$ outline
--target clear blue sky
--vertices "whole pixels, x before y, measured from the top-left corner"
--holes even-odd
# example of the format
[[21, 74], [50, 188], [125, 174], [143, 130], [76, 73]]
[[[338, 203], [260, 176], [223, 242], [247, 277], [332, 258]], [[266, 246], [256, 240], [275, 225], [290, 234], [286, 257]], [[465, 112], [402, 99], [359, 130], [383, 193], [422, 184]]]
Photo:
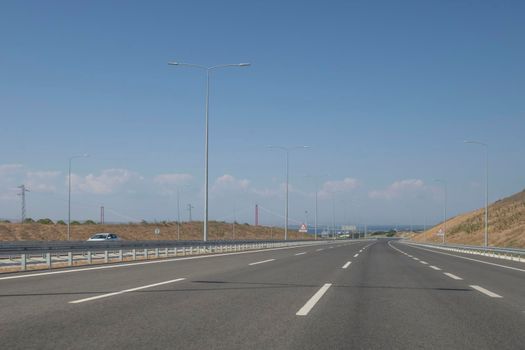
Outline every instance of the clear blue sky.
[[320, 179], [319, 220], [324, 225], [332, 221], [331, 192], [335, 191], [336, 222], [381, 224], [437, 222], [441, 217], [442, 193], [436, 177], [449, 182], [449, 213], [455, 214], [483, 206], [483, 148], [464, 144], [463, 139], [475, 139], [489, 143], [491, 201], [519, 191], [525, 187], [525, 40], [525, 3], [521, 1], [411, 1], [73, 1], [2, 1], [0, 13], [0, 218], [19, 218], [20, 200], [16, 195], [16, 185], [28, 185], [27, 210], [30, 217], [66, 218], [67, 212], [67, 157], [89, 152], [90, 158], [73, 160], [73, 218], [97, 219], [100, 204], [106, 205], [106, 221], [176, 219], [176, 186], [182, 187], [181, 204], [193, 203], [195, 219], [202, 219], [203, 194], [204, 106], [205, 79], [201, 71], [166, 65], [171, 60], [207, 65], [252, 62], [252, 67], [220, 70], [212, 75], [210, 114], [210, 219], [232, 221], [234, 209], [239, 222], [253, 222], [253, 205], [258, 202], [264, 209], [260, 216], [262, 224], [281, 224], [284, 205], [284, 153], [266, 148], [268, 144], [288, 146], [309, 145], [312, 149], [291, 152], [291, 224], [304, 220], [306, 209], [312, 222], [314, 207], [314, 180], [303, 175], [327, 175]]

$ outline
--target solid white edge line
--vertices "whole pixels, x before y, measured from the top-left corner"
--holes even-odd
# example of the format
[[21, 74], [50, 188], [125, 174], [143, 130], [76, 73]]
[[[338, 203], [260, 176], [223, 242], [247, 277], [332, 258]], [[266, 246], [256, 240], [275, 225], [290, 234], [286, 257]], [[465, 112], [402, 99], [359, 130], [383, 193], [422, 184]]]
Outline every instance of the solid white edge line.
[[[144, 265], [166, 263], [177, 261], [192, 260], [196, 259], [213, 258], [225, 256], [248, 254], [271, 251], [304, 248], [304, 244], [298, 246], [282, 247], [274, 248], [270, 248], [237, 252], [221, 253], [217, 254], [182, 257], [163, 258], [156, 260], [140, 261], [124, 263], [118, 263], [118, 262], [108, 265], [79, 268], [77, 268], [55, 271], [32, 273], [28, 273], [20, 275], [16, 275], [1, 277], [0, 280], [7, 280], [43, 276], [81, 272], [95, 270], [99, 270], [116, 268], [129, 267]], [[313, 246], [323, 244], [330, 244], [328, 243], [314, 243], [308, 245]], [[348, 245], [357, 244], [360, 242], [353, 242]]]
[[470, 285], [470, 287], [490, 297], [495, 298], [502, 298], [502, 296], [492, 292], [484, 288], [477, 285]]
[[450, 256], [463, 259], [481, 263], [485, 264], [499, 267], [513, 270], [523, 272], [525, 272], [525, 269], [522, 269], [514, 267], [498, 264], [480, 260], [466, 257], [447, 253], [434, 250], [430, 249], [423, 248], [417, 245], [418, 244], [408, 243], [402, 243], [413, 248], [427, 251], [439, 254], [447, 255]]
[[306, 316], [326, 292], [332, 285], [331, 283], [325, 283], [306, 303], [296, 314], [298, 316]]
[[255, 265], [261, 264], [273, 261], [275, 261], [275, 259], [270, 259], [266, 260], [255, 262], [249, 264], [250, 266]]
[[349, 261], [342, 266], [343, 269], [347, 269], [351, 263], [351, 261]]
[[301, 253], [296, 253], [295, 256], [302, 255], [306, 254], [308, 252], [299, 252]]
[[463, 280], [462, 278], [455, 275], [451, 273], [445, 272], [444, 273], [445, 275], [453, 279], [458, 280]]
[[[138, 266], [143, 265], [167, 263], [177, 261], [211, 258], [215, 258], [225, 256], [229, 256], [271, 251], [302, 248], [304, 249], [304, 246], [292, 246], [290, 247], [283, 247], [254, 250], [238, 252], [223, 253], [207, 255], [200, 255], [194, 256], [165, 258], [157, 260], [140, 261], [124, 263], [117, 263], [109, 265], [78, 268], [64, 270], [44, 272], [10, 276], [0, 277], [0, 280], [5, 280], [25, 278], [42, 276], [80, 272], [95, 270], [99, 270], [117, 268]], [[310, 245], [316, 245], [315, 243]]]
[[431, 265], [429, 267], [435, 270], [440, 271], [441, 269], [441, 268]]
[[71, 301], [68, 303], [75, 304], [94, 300], [113, 296], [136, 291], [144, 289], [172, 283], [180, 281], [185, 280], [185, 278], [180, 278], [172, 280], [157, 283], [139, 287], [123, 290], [121, 291], [104, 294], [92, 297]]

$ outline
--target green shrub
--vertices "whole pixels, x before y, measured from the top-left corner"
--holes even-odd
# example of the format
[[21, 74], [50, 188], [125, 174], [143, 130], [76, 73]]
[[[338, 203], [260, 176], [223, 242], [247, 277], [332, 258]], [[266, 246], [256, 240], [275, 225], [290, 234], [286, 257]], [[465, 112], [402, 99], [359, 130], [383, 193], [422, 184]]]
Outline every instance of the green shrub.
[[50, 224], [54, 224], [54, 222], [52, 220], [48, 218], [43, 218], [45, 219], [39, 219], [37, 222], [37, 223], [42, 224], [46, 224], [46, 225]]

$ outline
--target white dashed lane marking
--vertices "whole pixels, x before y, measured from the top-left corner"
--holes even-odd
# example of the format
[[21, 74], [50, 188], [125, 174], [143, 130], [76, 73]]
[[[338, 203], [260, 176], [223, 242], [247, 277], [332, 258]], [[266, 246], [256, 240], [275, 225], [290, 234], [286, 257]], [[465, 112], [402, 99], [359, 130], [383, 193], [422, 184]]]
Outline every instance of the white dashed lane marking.
[[83, 299], [75, 300], [76, 301], [71, 301], [68, 303], [75, 304], [80, 303], [113, 296], [122, 294], [136, 291], [154, 287], [172, 283], [180, 281], [185, 280], [185, 278], [180, 278], [176, 279], [153, 284], [148, 285], [129, 289], [124, 290], [116, 292], [109, 293], [96, 296]]
[[261, 264], [273, 261], [276, 259], [269, 259], [267, 260], [266, 260], [255, 262], [249, 264], [250, 266], [255, 265]]
[[495, 298], [501, 298], [503, 297], [499, 295], [484, 288], [476, 285], [470, 285], [470, 287], [490, 297]]
[[445, 272], [444, 274], [449, 277], [456, 280], [462, 280], [462, 278], [450, 273]]
[[331, 286], [333, 284], [327, 283], [322, 286], [307, 302], [296, 314], [298, 316], [307, 316], [310, 311], [322, 297]]

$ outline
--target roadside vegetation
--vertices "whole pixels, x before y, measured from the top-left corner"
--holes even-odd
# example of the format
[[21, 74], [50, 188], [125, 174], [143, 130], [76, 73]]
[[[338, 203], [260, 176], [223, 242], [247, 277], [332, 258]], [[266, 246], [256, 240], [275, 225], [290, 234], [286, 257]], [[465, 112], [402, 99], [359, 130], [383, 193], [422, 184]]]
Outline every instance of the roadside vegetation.
[[[145, 221], [138, 223], [116, 224], [98, 224], [91, 220], [83, 221], [71, 221], [71, 240], [86, 240], [96, 232], [109, 232], [114, 233], [124, 240], [176, 240], [178, 236], [178, 223], [165, 221], [153, 223]], [[67, 224], [62, 220], [55, 222], [47, 218], [35, 220], [27, 218], [24, 224], [5, 222], [0, 222], [0, 241], [33, 240], [65, 240], [67, 236]], [[283, 239], [285, 230], [281, 228], [236, 223], [234, 228], [232, 223], [209, 221], [209, 240], [252, 239]], [[180, 224], [180, 240], [198, 240], [202, 239], [203, 222], [184, 222]], [[294, 231], [288, 230], [289, 239], [308, 239], [312, 236]], [[156, 227], [160, 230], [160, 234], [155, 234]]]
[[[489, 206], [489, 227], [488, 231], [489, 237], [489, 245], [493, 246], [506, 247], [525, 248], [525, 190], [511, 196], [497, 201]], [[484, 209], [482, 208], [471, 212], [459, 215], [451, 219], [447, 220], [447, 230], [446, 241], [450, 243], [466, 244], [471, 245], [482, 245], [484, 241]], [[420, 234], [413, 235], [412, 238], [417, 241], [436, 242], [441, 242], [441, 237], [437, 236], [438, 231], [443, 227], [442, 222], [434, 227]]]

